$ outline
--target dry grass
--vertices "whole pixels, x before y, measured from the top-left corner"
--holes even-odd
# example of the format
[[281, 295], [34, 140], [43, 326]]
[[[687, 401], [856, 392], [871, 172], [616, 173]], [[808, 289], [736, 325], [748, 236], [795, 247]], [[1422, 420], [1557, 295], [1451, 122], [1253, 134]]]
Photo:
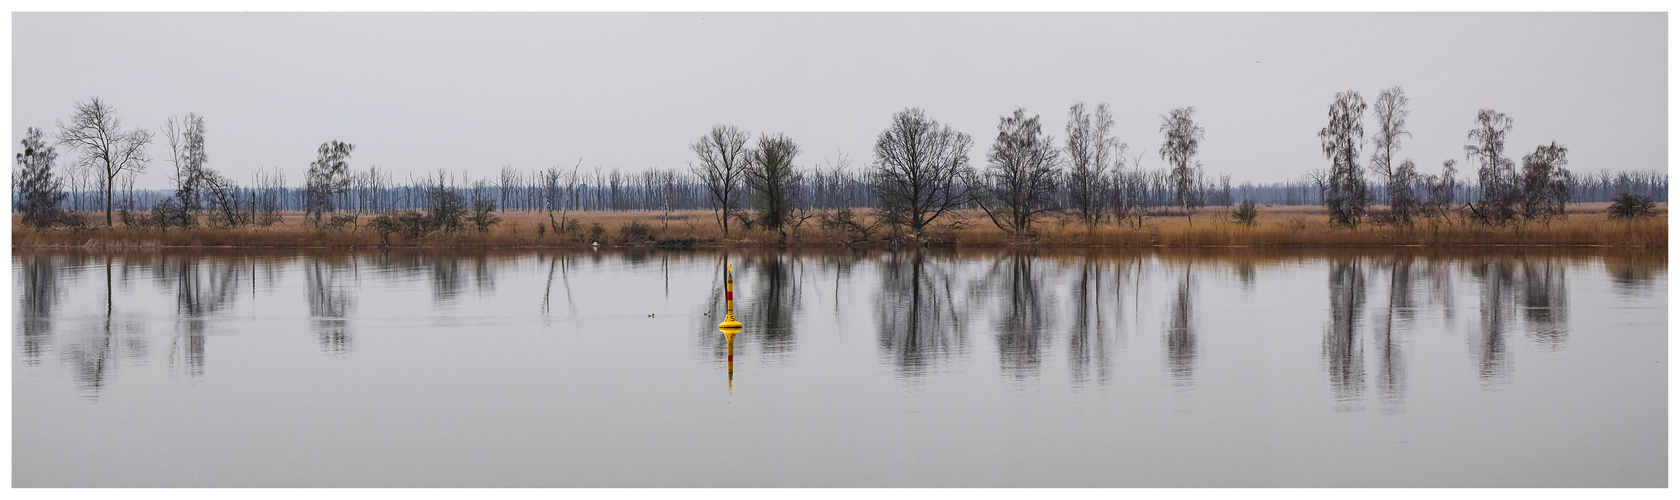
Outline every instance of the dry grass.
[[[1322, 207], [1262, 207], [1256, 225], [1244, 226], [1231, 222], [1226, 208], [1203, 208], [1190, 216], [1166, 214], [1149, 217], [1138, 230], [1107, 222], [1091, 229], [1068, 218], [1043, 219], [1035, 236], [1014, 239], [977, 212], [954, 213], [946, 222], [964, 221], [953, 229], [934, 232], [929, 244], [965, 247], [1162, 247], [1185, 248], [1226, 247], [1364, 247], [1409, 246], [1438, 247], [1515, 245], [1528, 246], [1600, 246], [1667, 248], [1666, 204], [1657, 218], [1633, 222], [1611, 221], [1604, 214], [1605, 203], [1572, 205], [1568, 219], [1506, 227], [1489, 227], [1460, 220], [1419, 221], [1409, 227], [1367, 224], [1351, 230], [1330, 225]], [[560, 235], [548, 229], [549, 215], [535, 212], [502, 213], [502, 222], [485, 233], [467, 230], [409, 240], [393, 234], [385, 244], [395, 247], [464, 248], [524, 248], [635, 244], [661, 246], [770, 246], [780, 241], [780, 234], [758, 230], [742, 230], [733, 223], [730, 238], [724, 238], [712, 211], [674, 211], [662, 222], [662, 212], [579, 212], [569, 216], [580, 220], [577, 231]], [[99, 227], [82, 231], [51, 230], [39, 232], [20, 226], [20, 216], [13, 214], [13, 247], [128, 247], [355, 248], [381, 246], [380, 236], [366, 227], [372, 216], [367, 214], [343, 230], [315, 231], [298, 213], [290, 213], [283, 222], [267, 228], [128, 229]], [[790, 246], [836, 246], [855, 239], [855, 235], [824, 228], [814, 216], [789, 235]], [[651, 241], [627, 242], [623, 230], [634, 221], [651, 226]], [[880, 228], [864, 246], [888, 246], [894, 235], [888, 228]]]
[[1534, 222], [1506, 227], [1490, 227], [1453, 217], [1435, 221], [1419, 220], [1409, 227], [1369, 224], [1352, 229], [1331, 225], [1322, 207], [1293, 206], [1261, 208], [1259, 218], [1252, 227], [1233, 223], [1226, 208], [1203, 208], [1186, 217], [1182, 214], [1148, 217], [1141, 228], [1135, 230], [1107, 223], [1090, 230], [1078, 222], [1051, 219], [1040, 226], [1039, 234], [1024, 241], [1015, 240], [989, 223], [962, 230], [954, 240], [958, 246], [981, 246], [1029, 243], [1044, 246], [1090, 246], [1123, 247], [1152, 246], [1181, 248], [1207, 247], [1464, 246], [1608, 246], [1653, 248], [1667, 245], [1666, 204], [1662, 208], [1663, 215], [1647, 220], [1629, 222], [1609, 220], [1603, 212], [1608, 203], [1572, 205], [1568, 218], [1544, 223]]

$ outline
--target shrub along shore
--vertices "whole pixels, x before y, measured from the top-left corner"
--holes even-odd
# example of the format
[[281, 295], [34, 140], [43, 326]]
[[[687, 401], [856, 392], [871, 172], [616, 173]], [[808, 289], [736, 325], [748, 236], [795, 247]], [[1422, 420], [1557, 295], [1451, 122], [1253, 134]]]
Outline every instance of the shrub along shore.
[[300, 213], [288, 213], [270, 226], [218, 227], [205, 220], [190, 228], [112, 227], [36, 230], [22, 224], [17, 214], [13, 217], [12, 244], [14, 248], [47, 247], [125, 248], [130, 247], [343, 248], [407, 247], [436, 248], [696, 247], [757, 246], [902, 248], [920, 246], [986, 247], [999, 246], [1165, 248], [1238, 247], [1545, 246], [1667, 248], [1666, 204], [1659, 206], [1659, 216], [1621, 221], [1606, 216], [1607, 203], [1571, 205], [1565, 218], [1492, 227], [1456, 217], [1417, 220], [1410, 227], [1369, 223], [1352, 228], [1331, 225], [1324, 207], [1300, 206], [1260, 207], [1251, 225], [1234, 221], [1229, 207], [1200, 208], [1189, 215], [1167, 212], [1123, 223], [1107, 220], [1091, 228], [1070, 217], [1046, 216], [1038, 222], [1034, 234], [1013, 235], [1000, 229], [980, 210], [947, 214], [918, 238], [905, 227], [879, 220], [871, 210], [798, 213], [799, 223], [786, 231], [766, 231], [733, 223], [727, 238], [711, 211], [634, 211], [551, 213], [543, 212], [502, 212], [494, 223], [481, 230], [471, 225], [445, 230], [416, 231], [369, 214], [339, 214], [340, 227], [320, 230]]

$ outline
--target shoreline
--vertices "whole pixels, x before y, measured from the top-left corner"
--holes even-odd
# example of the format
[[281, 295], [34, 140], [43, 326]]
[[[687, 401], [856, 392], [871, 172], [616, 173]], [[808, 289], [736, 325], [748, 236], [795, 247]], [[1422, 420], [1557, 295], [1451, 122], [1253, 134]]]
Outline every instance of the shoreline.
[[298, 213], [289, 213], [275, 226], [229, 228], [206, 225], [169, 229], [96, 226], [82, 230], [52, 229], [38, 231], [21, 225], [20, 216], [13, 214], [12, 249], [36, 248], [169, 249], [498, 249], [521, 250], [610, 248], [623, 249], [829, 248], [848, 249], [977, 248], [1134, 249], [1447, 248], [1452, 247], [1515, 248], [1667, 248], [1667, 206], [1654, 218], [1630, 221], [1610, 221], [1597, 206], [1572, 206], [1567, 218], [1502, 227], [1477, 226], [1455, 218], [1416, 221], [1409, 227], [1369, 224], [1350, 229], [1330, 225], [1321, 206], [1268, 207], [1252, 226], [1232, 222], [1225, 207], [1201, 208], [1190, 214], [1156, 214], [1138, 224], [1120, 225], [1109, 219], [1092, 228], [1064, 217], [1046, 217], [1031, 238], [1016, 238], [996, 228], [981, 214], [959, 212], [919, 243], [871, 220], [871, 213], [861, 210], [857, 220], [871, 223], [866, 229], [820, 224], [818, 214], [788, 233], [785, 244], [779, 232], [731, 227], [730, 238], [724, 238], [713, 211], [649, 212], [575, 212], [564, 215], [573, 229], [564, 233], [554, 232], [547, 212], [501, 212], [502, 222], [484, 231], [466, 229], [411, 238], [396, 234], [380, 235], [368, 226], [373, 214], [361, 214], [345, 229], [317, 231]]
[[[907, 246], [852, 246], [828, 244], [774, 245], [752, 244], [709, 244], [678, 247], [653, 245], [607, 245], [597, 246], [573, 244], [563, 245], [501, 246], [475, 245], [183, 245], [142, 244], [138, 245], [97, 245], [90, 243], [81, 245], [59, 244], [46, 244], [12, 245], [13, 250], [54, 249], [150, 250], [218, 249], [291, 250], [383, 250], [587, 250], [591, 249], [683, 251], [689, 250], [754, 249], [781, 249], [798, 250], [821, 249], [876, 250], [912, 250], [919, 247]], [[941, 249], [1043, 249], [1066, 250], [1172, 250], [1205, 249], [1253, 249], [1276, 250], [1299, 249], [1414, 249], [1481, 248], [1569, 249], [1661, 249], [1667, 246], [1643, 246], [1592, 244], [1538, 244], [1506, 243], [1433, 245], [1425, 244], [1326, 244], [1155, 246], [1053, 245], [1026, 243], [1008, 244], [926, 245], [918, 248]]]

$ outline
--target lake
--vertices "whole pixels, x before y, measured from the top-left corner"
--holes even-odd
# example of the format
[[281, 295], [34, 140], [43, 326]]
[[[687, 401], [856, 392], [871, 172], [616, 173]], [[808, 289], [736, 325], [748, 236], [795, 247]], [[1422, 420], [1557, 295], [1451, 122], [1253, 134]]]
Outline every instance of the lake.
[[[140, 252], [13, 250], [12, 458], [14, 486], [865, 486], [1204, 486], [1667, 486], [1668, 429], [1666, 251], [1493, 248], [1450, 251], [1425, 249], [1140, 251], [967, 249], [896, 252], [835, 250], [423, 252], [241, 251], [173, 250]], [[746, 327], [730, 341], [715, 327], [724, 314], [725, 263], [733, 267], [737, 317]]]

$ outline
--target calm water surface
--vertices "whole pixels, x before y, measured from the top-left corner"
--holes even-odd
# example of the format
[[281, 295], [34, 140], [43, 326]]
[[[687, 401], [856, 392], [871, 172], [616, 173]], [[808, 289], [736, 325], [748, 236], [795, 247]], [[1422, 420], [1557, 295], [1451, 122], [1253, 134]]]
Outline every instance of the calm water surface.
[[[1667, 486], [1667, 257], [1660, 252], [1503, 250], [1494, 251], [1088, 252], [1069, 251], [787, 252], [268, 253], [181, 251], [112, 254], [13, 250], [13, 482], [23, 486]], [[719, 330], [726, 259], [735, 269], [738, 316], [747, 326], [730, 347]]]

